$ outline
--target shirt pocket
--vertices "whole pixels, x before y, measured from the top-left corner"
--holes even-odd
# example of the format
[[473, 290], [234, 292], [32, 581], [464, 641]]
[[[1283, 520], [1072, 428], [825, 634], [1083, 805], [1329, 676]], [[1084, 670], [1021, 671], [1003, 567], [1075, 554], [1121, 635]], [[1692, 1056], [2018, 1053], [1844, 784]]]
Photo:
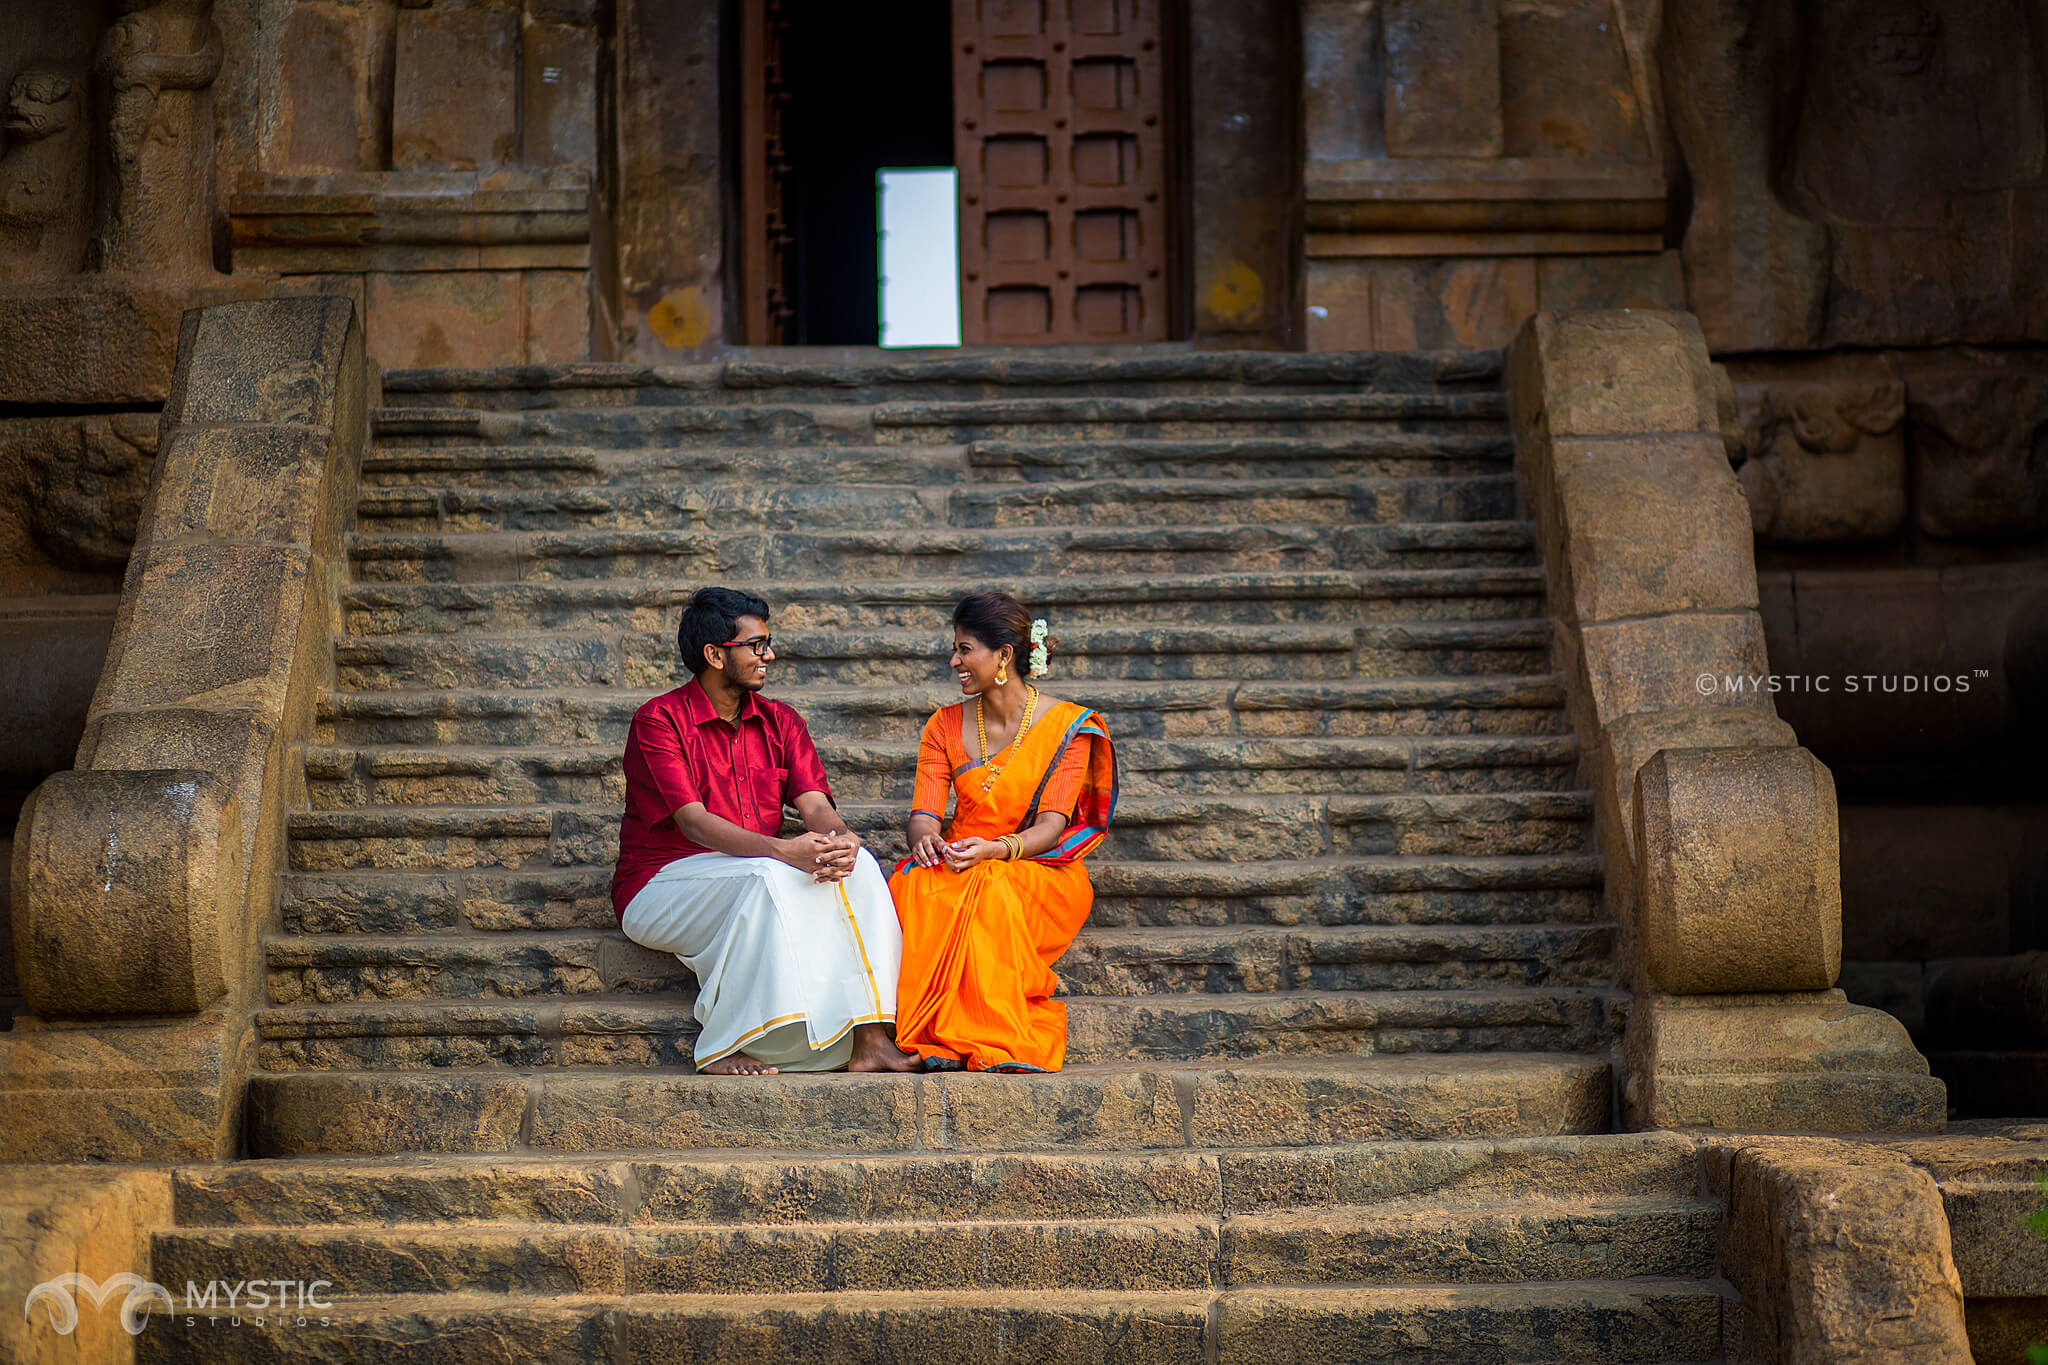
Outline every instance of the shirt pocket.
[[754, 789], [753, 794], [755, 811], [766, 827], [764, 831], [771, 834], [779, 832], [783, 821], [784, 792], [788, 778], [788, 768], [765, 768], [753, 770]]

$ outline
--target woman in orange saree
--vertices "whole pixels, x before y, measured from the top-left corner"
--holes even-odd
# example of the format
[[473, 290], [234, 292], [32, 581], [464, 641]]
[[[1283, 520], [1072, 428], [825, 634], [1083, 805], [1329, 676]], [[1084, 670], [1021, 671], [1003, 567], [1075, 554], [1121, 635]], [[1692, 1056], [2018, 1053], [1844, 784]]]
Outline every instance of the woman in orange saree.
[[[898, 1045], [918, 1051], [932, 1070], [1056, 1071], [1065, 1059], [1066, 1014], [1051, 965], [1066, 951], [1092, 907], [1092, 887], [1082, 860], [1104, 836], [1116, 799], [1116, 767], [1111, 741], [1100, 716], [1090, 709], [1041, 695], [1022, 675], [1028, 641], [1033, 672], [1043, 671], [1042, 627], [1007, 593], [966, 598], [955, 610], [954, 671], [970, 700], [938, 710], [924, 728], [908, 831], [910, 851], [889, 882], [905, 937], [898, 995]], [[951, 825], [942, 834], [949, 792], [955, 801]]]

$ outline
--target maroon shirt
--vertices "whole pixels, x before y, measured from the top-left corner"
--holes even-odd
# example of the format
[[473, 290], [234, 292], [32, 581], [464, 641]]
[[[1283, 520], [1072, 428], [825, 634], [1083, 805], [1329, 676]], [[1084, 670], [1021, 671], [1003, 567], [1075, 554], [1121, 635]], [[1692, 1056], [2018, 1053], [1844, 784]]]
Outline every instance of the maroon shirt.
[[803, 720], [790, 706], [746, 693], [734, 724], [720, 717], [697, 680], [648, 701], [634, 715], [624, 753], [626, 794], [612, 894], [619, 919], [634, 897], [668, 862], [709, 851], [686, 839], [671, 817], [685, 805], [701, 802], [709, 812], [743, 828], [772, 837], [780, 835], [784, 806], [806, 791], [831, 794], [821, 762]]

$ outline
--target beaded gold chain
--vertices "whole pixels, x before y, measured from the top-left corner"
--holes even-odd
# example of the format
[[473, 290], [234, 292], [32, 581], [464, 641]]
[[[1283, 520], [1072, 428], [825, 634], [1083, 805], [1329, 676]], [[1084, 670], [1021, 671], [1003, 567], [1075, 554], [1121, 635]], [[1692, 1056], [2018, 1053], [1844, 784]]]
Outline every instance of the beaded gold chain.
[[[987, 773], [980, 785], [982, 791], [987, 794], [1002, 775], [1003, 769], [991, 760], [985, 722], [984, 700], [977, 694], [976, 718], [982, 761]], [[1027, 684], [1027, 703], [1018, 729], [1007, 748], [1012, 748], [1021, 741], [1033, 722], [1033, 714], [1039, 690]]]

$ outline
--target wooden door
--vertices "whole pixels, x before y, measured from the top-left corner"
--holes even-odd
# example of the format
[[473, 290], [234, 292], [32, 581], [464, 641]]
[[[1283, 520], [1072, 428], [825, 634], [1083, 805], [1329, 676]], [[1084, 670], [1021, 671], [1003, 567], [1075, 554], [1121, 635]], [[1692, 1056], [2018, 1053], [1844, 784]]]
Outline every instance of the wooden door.
[[783, 212], [783, 193], [788, 171], [782, 139], [782, 116], [788, 93], [782, 77], [782, 36], [789, 25], [783, 0], [750, 0], [740, 6], [741, 139], [740, 184], [742, 312], [741, 331], [746, 345], [782, 344], [792, 313], [786, 282], [785, 250], [791, 240]]
[[1160, 0], [953, 0], [955, 142], [959, 192], [962, 340], [967, 344], [1154, 341], [1167, 338], [1168, 198]]

